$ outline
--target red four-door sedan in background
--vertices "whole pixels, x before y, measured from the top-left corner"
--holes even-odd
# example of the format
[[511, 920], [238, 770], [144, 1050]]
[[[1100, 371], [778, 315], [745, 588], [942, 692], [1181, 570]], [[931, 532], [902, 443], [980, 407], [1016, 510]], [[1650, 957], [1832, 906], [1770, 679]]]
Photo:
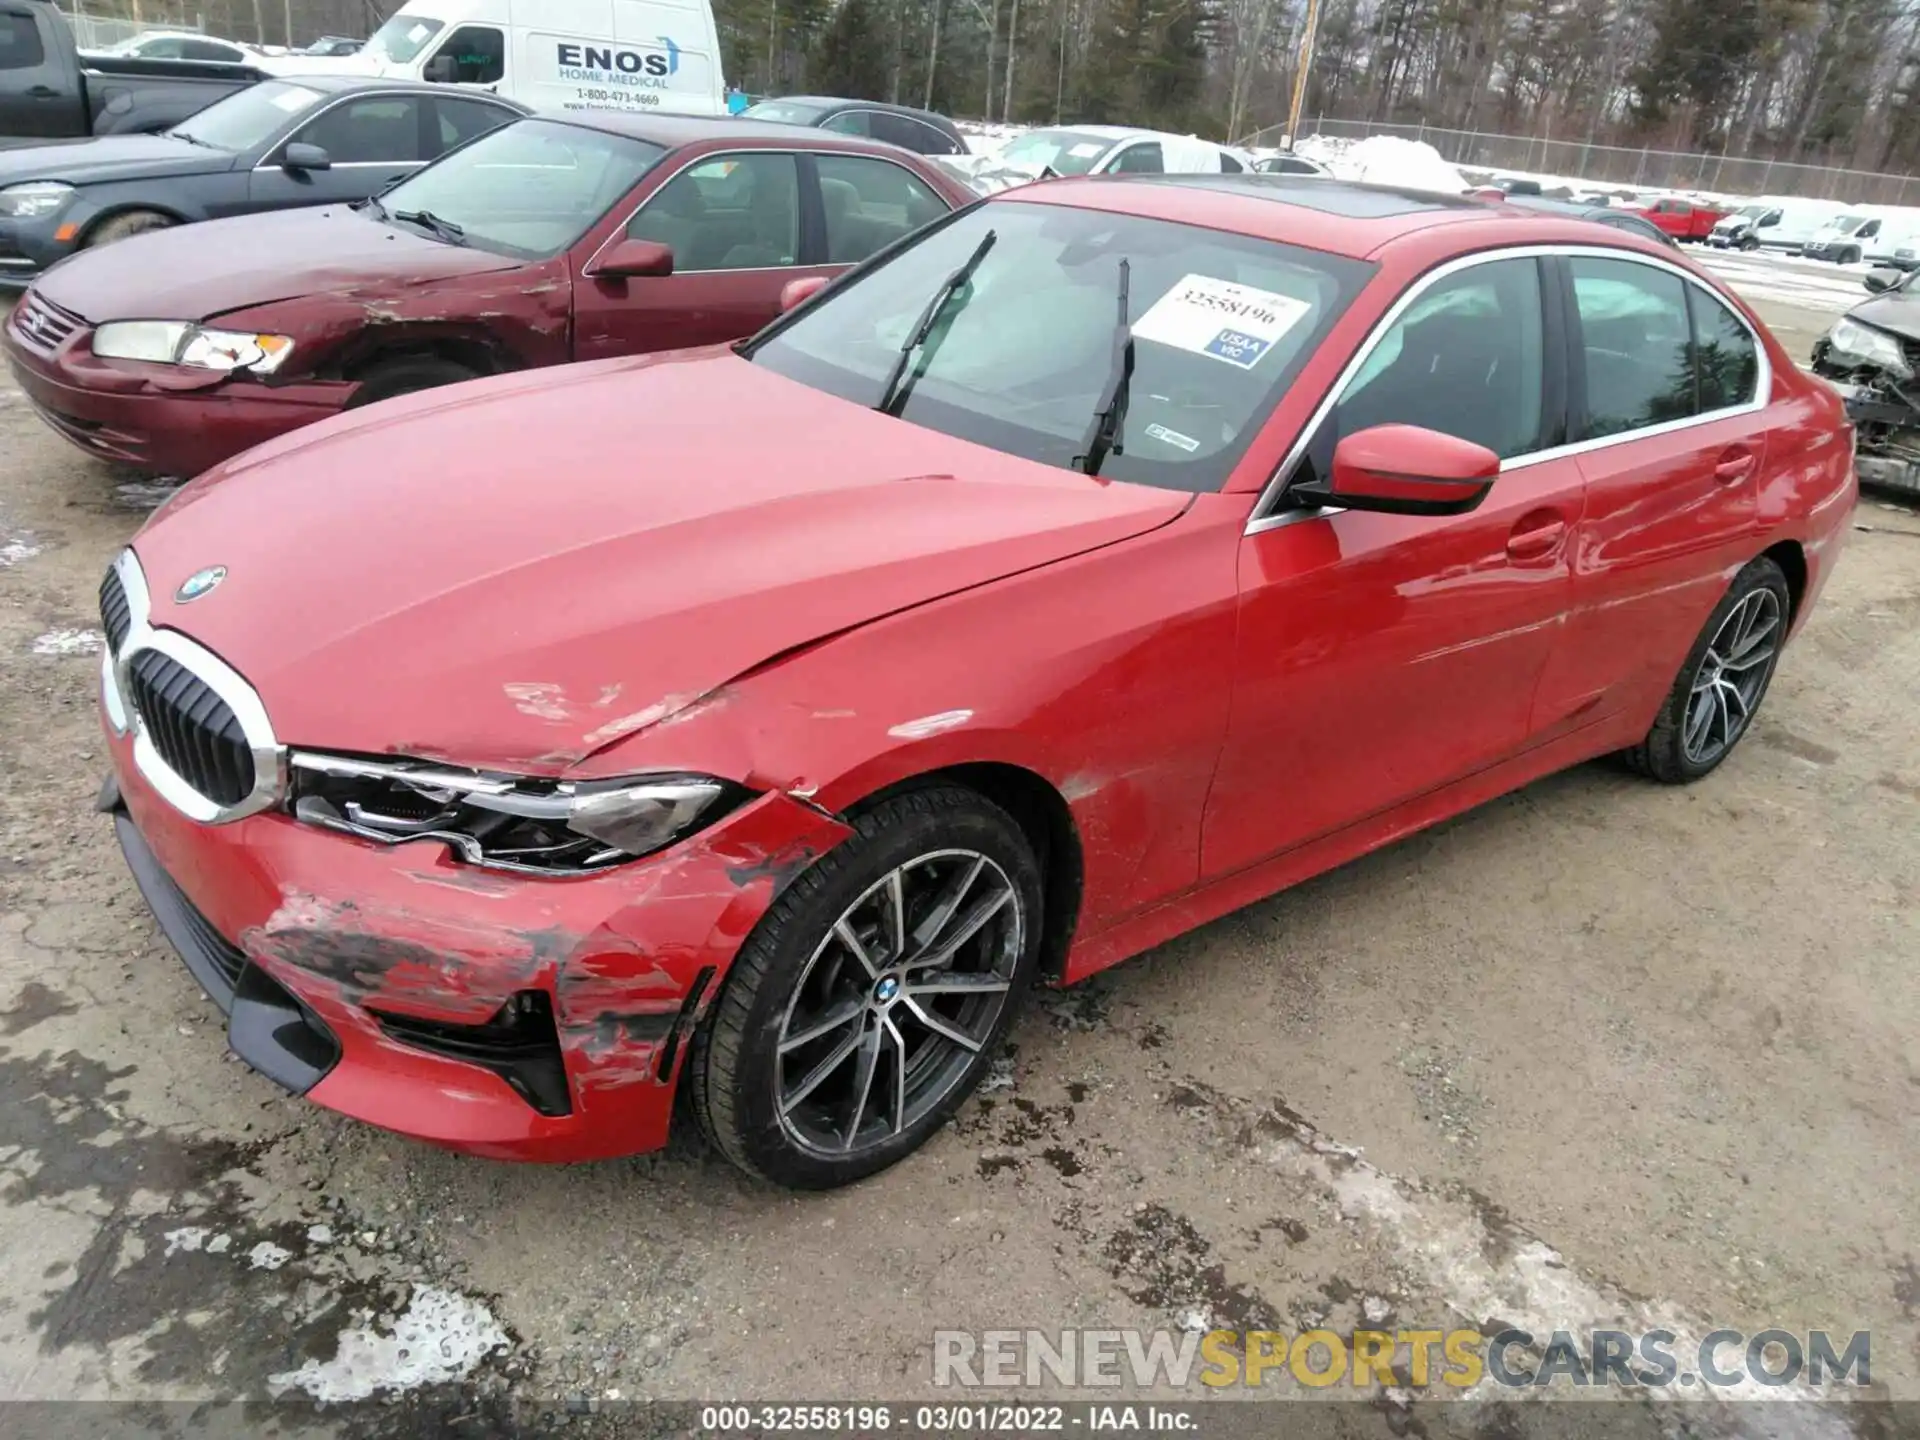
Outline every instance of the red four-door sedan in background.
[[150, 235], [72, 258], [38, 280], [15, 310], [5, 336], [15, 375], [42, 418], [88, 453], [158, 473], [191, 476], [251, 446], [350, 407], [480, 375], [739, 339], [776, 317], [783, 286], [797, 277], [830, 276], [976, 197], [928, 162], [893, 147], [782, 125], [588, 112], [515, 123], [461, 148], [370, 202], [219, 221]]
[[1736, 298], [1660, 245], [1577, 221], [1341, 182], [1246, 176], [1067, 180], [1021, 189], [954, 216], [800, 307], [747, 345], [486, 380], [324, 423], [208, 474], [158, 511], [105, 578], [103, 707], [115, 775], [101, 801], [170, 940], [230, 1016], [229, 1043], [248, 1063], [319, 1103], [404, 1133], [491, 1156], [576, 1160], [660, 1146], [678, 1085], [725, 1154], [777, 1182], [825, 1187], [875, 1172], [925, 1141], [975, 1085], [1033, 980], [1073, 982], [1213, 917], [1563, 766], [1615, 751], [1668, 784], [1710, 773], [1747, 733], [1783, 650], [1832, 571], [1857, 493], [1839, 398], [1797, 369]]

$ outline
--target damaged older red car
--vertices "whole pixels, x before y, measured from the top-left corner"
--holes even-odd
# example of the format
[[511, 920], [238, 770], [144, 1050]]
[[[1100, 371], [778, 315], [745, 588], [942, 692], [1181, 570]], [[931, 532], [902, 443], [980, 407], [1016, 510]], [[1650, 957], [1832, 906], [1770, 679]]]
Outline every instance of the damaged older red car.
[[1662, 245], [1575, 220], [1319, 179], [1134, 176], [1028, 186], [953, 216], [795, 309], [748, 344], [496, 378], [338, 418], [261, 448], [185, 487], [140, 533], [103, 582], [103, 713], [114, 773], [101, 800], [165, 933], [229, 1017], [229, 1043], [250, 1065], [318, 1103], [409, 1135], [487, 1155], [572, 1161], [663, 1144], [677, 1094], [731, 1160], [784, 1184], [827, 1187], [873, 1173], [926, 1141], [979, 1081], [1031, 983], [1071, 983], [1196, 925], [1561, 767], [1615, 751], [1667, 784], [1707, 776], [1738, 746], [1837, 558], [1857, 492], [1839, 398], [1799, 371], [1740, 302]]
[[519, 121], [462, 147], [368, 202], [227, 219], [158, 233], [68, 259], [35, 282], [5, 328], [11, 368], [37, 411], [58, 433], [94, 456], [159, 474], [191, 476], [256, 444], [341, 411], [419, 390], [496, 373], [739, 339], [775, 317], [784, 285], [797, 278], [834, 275], [975, 196], [929, 163], [892, 147], [796, 127], [600, 112]]

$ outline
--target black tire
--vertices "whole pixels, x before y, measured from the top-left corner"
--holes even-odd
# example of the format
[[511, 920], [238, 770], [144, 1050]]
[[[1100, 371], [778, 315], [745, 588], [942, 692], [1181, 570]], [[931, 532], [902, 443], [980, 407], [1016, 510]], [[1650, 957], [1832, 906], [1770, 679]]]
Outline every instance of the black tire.
[[467, 366], [435, 356], [401, 356], [375, 363], [362, 373], [360, 384], [347, 408], [356, 408], [399, 396], [478, 378], [478, 373]]
[[[1713, 611], [1687, 657], [1646, 738], [1620, 756], [1634, 771], [1666, 784], [1688, 784], [1716, 770], [1750, 730], [1776, 670], [1791, 612], [1791, 593], [1780, 567], [1764, 555], [1741, 569]], [[1755, 676], [1724, 679], [1735, 672], [1726, 662], [1739, 656], [1709, 656], [1735, 613], [1748, 605], [1773, 616], [1773, 629], [1742, 653], [1752, 655], [1762, 641], [1772, 647], [1764, 659], [1754, 662]], [[1701, 748], [1692, 743], [1690, 719], [1700, 713], [1693, 707], [1701, 681], [1708, 680], [1716, 687], [1738, 685], [1744, 704], [1736, 729], [1729, 717], [1725, 742]], [[1713, 718], [1708, 714], [1705, 740], [1713, 740]], [[1722, 701], [1722, 715], [1732, 717], [1728, 702]]]
[[92, 249], [123, 240], [139, 234], [173, 227], [177, 222], [166, 214], [149, 210], [134, 210], [115, 215], [97, 225], [86, 237], [83, 248]]
[[[1030, 984], [1042, 939], [1042, 873], [1024, 833], [1007, 813], [971, 790], [944, 786], [901, 793], [855, 819], [854, 834], [794, 880], [776, 901], [738, 953], [706, 1021], [695, 1035], [687, 1063], [691, 1106], [705, 1135], [726, 1158], [749, 1174], [796, 1189], [827, 1189], [857, 1181], [892, 1165], [919, 1147], [971, 1095], [1000, 1047]], [[1009, 982], [972, 1055], [952, 1045], [932, 1077], [950, 1089], [930, 1088], [924, 1113], [901, 1125], [911, 1111], [902, 1093], [895, 1132], [838, 1155], [803, 1141], [783, 1112], [781, 1044], [817, 962], [836, 941], [836, 927], [896, 872], [927, 856], [958, 850], [987, 859], [1019, 908], [993, 940], [1012, 957], [994, 969]], [[863, 1016], [828, 1034], [865, 1036], [880, 1024]], [[864, 1127], [865, 1093], [849, 1105], [851, 1135]], [[907, 1060], [907, 1041], [898, 1041], [902, 1074], [912, 1078], [921, 1059]], [[920, 1057], [937, 1060], [940, 1045], [928, 1031]], [[865, 992], [866, 977], [846, 965], [854, 990]], [[853, 1053], [846, 1063], [857, 1068], [865, 1054]], [[876, 1005], [884, 998], [877, 993], [857, 1003]], [[876, 1109], [874, 1120], [886, 1126], [889, 1116]], [[864, 1071], [871, 1087], [878, 1072]]]
[[1760, 247], [1760, 242], [1752, 236], [1745, 236], [1739, 242], [1738, 248], [1743, 251], [1757, 251]]

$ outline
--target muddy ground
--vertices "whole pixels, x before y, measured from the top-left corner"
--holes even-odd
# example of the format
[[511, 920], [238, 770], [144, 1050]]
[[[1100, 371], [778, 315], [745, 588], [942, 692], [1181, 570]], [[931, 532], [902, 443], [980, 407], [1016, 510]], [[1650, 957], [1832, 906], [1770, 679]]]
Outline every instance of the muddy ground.
[[[464, 1372], [468, 1394], [523, 1397], [554, 1425], [592, 1397], [909, 1397], [928, 1393], [933, 1329], [1097, 1325], [1476, 1325], [1505, 1318], [1572, 1327], [1655, 1315], [1705, 1327], [1870, 1330], [1880, 1393], [1920, 1399], [1920, 963], [1920, 513], [1868, 502], [1822, 607], [1786, 660], [1751, 740], [1706, 784], [1666, 790], [1596, 764], [1560, 775], [1033, 1005], [991, 1086], [921, 1156], [850, 1192], [800, 1198], [746, 1182], [689, 1137], [656, 1157], [563, 1169], [518, 1168], [436, 1152], [294, 1102], [226, 1056], [218, 1015], [156, 933], [92, 804], [104, 767], [94, 714], [97, 577], [152, 498], [55, 440], [8, 386], [0, 389], [0, 1194], [0, 1398], [190, 1398], [349, 1393], [368, 1375], [429, 1393]], [[1772, 316], [1801, 355], [1830, 317], [1776, 309]], [[401, 1315], [412, 1352], [372, 1343]]]

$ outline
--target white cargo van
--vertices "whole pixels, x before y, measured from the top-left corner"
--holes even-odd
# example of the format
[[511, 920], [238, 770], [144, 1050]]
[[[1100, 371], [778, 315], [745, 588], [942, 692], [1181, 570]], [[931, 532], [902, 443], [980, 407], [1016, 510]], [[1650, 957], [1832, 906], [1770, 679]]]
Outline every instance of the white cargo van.
[[1709, 243], [1715, 247], [1747, 249], [1770, 248], [1796, 253], [1802, 250], [1824, 226], [1845, 214], [1845, 207], [1835, 202], [1791, 197], [1762, 197], [1718, 221], [1709, 236]]
[[327, 62], [332, 70], [483, 87], [537, 109], [552, 111], [599, 109], [714, 115], [726, 113], [716, 28], [709, 0], [410, 0], [353, 56]]

